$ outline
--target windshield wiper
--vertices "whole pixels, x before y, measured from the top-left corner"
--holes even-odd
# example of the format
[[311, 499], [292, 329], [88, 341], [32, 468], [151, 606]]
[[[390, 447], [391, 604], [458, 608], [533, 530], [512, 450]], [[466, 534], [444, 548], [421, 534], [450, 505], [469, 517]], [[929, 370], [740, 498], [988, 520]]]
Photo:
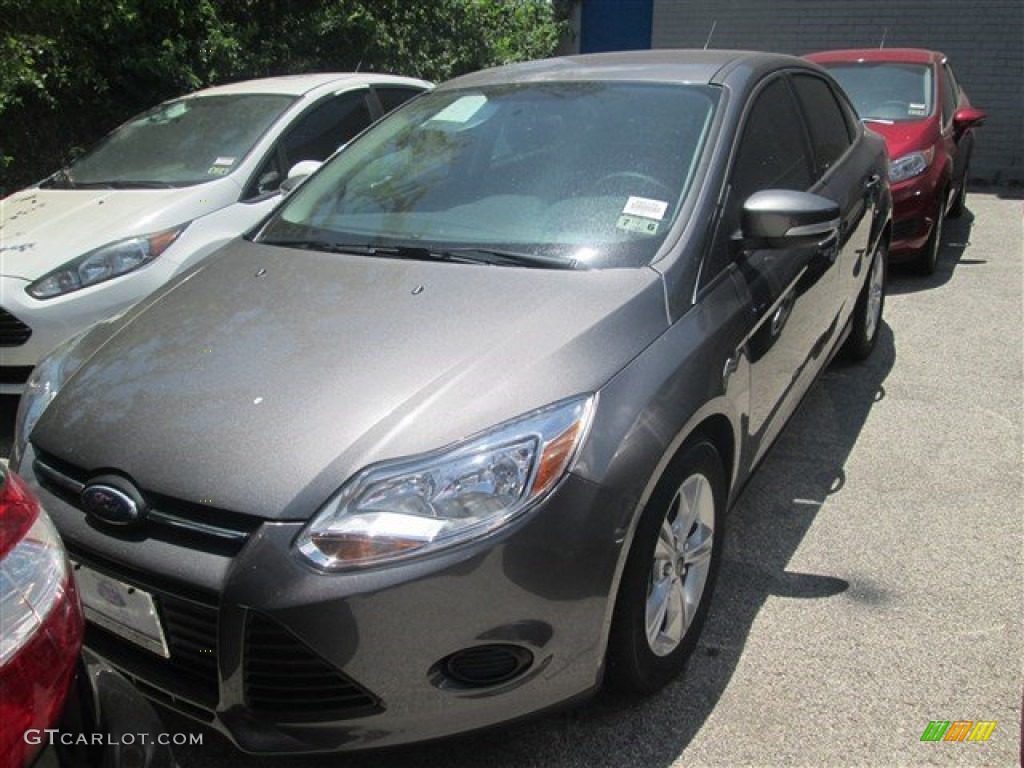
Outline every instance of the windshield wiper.
[[103, 180], [105, 181], [85, 182], [75, 182], [76, 188], [89, 189], [110, 189], [119, 190], [142, 189], [166, 189], [175, 188], [176, 185], [168, 182], [148, 181], [112, 180]]
[[267, 239], [258, 242], [269, 245], [307, 249], [335, 253], [343, 253], [376, 257], [414, 260], [485, 264], [507, 266], [525, 266], [558, 269], [580, 269], [580, 263], [575, 260], [529, 253], [523, 253], [476, 247], [462, 247], [446, 248], [421, 245], [380, 245], [338, 242], [320, 239]]
[[39, 184], [40, 188], [49, 189], [49, 188], [72, 189], [77, 187], [76, 183], [72, 180], [66, 168], [62, 168], [44, 180]]
[[860, 121], [867, 123], [876, 123], [880, 124], [891, 125], [895, 124], [895, 121], [891, 119], [876, 118], [870, 117], [862, 117]]
[[526, 266], [536, 268], [559, 269], [581, 269], [581, 263], [573, 259], [523, 252], [519, 252], [476, 246], [459, 246], [453, 247], [412, 244], [390, 244], [386, 245], [356, 244], [346, 245], [340, 244], [336, 247], [340, 251], [388, 258], [482, 264], [502, 266]]
[[512, 251], [473, 246], [474, 247], [460, 247], [443, 249], [441, 252], [474, 262], [505, 266], [525, 266], [537, 268], [556, 269], [586, 269], [585, 265], [576, 259], [533, 253]]
[[177, 188], [175, 184], [167, 182], [111, 180], [82, 182], [73, 180], [65, 170], [61, 170], [42, 182], [39, 187], [46, 188], [75, 189], [101, 189], [120, 190], [143, 189], [166, 189]]
[[389, 258], [404, 258], [416, 260], [454, 261], [455, 259], [430, 249], [417, 246], [400, 246], [347, 243], [322, 239], [262, 239], [255, 242], [267, 245], [325, 252]]

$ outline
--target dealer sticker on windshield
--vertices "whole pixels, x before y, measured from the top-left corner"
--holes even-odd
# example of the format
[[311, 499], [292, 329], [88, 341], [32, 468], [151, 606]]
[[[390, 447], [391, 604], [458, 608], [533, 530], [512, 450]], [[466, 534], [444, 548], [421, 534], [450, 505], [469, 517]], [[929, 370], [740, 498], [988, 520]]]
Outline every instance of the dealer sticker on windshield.
[[628, 215], [641, 217], [658, 221], [663, 219], [668, 206], [667, 202], [646, 198], [630, 196], [627, 201], [622, 213]]
[[641, 217], [626, 215], [625, 214], [620, 216], [616, 224], [616, 228], [627, 231], [647, 235], [657, 235], [660, 227], [660, 222]]

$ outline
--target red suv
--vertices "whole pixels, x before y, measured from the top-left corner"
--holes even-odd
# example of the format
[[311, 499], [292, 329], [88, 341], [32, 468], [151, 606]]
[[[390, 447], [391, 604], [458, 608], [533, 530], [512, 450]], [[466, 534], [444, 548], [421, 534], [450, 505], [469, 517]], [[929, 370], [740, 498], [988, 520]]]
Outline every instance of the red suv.
[[973, 129], [981, 124], [986, 114], [972, 107], [943, 53], [919, 49], [856, 49], [818, 52], [805, 56], [828, 70], [850, 97], [863, 121], [885, 138], [891, 162], [890, 170], [894, 208], [894, 226], [890, 255], [892, 261], [912, 261], [923, 274], [934, 273], [941, 246], [942, 221], [947, 216], [957, 217], [964, 208], [969, 164], [974, 140]]

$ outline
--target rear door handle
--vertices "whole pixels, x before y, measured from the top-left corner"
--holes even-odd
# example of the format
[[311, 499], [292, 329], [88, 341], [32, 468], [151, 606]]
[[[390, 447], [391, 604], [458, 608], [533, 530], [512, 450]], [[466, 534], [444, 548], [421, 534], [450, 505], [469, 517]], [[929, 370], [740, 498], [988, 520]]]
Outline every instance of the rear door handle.
[[866, 191], [872, 191], [876, 189], [879, 185], [881, 181], [881, 176], [877, 174], [873, 174], [864, 181], [864, 187]]

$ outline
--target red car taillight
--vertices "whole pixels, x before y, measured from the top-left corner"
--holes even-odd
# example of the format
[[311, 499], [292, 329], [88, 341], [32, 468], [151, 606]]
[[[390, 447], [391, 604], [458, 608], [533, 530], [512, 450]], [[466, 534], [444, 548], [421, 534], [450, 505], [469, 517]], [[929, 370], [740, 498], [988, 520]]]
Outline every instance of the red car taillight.
[[0, 474], [0, 766], [21, 766], [27, 764], [39, 748], [27, 743], [25, 734], [27, 730], [52, 728], [60, 715], [74, 671], [82, 640], [83, 624], [81, 609], [61, 542], [50, 520], [29, 491], [14, 474]]

